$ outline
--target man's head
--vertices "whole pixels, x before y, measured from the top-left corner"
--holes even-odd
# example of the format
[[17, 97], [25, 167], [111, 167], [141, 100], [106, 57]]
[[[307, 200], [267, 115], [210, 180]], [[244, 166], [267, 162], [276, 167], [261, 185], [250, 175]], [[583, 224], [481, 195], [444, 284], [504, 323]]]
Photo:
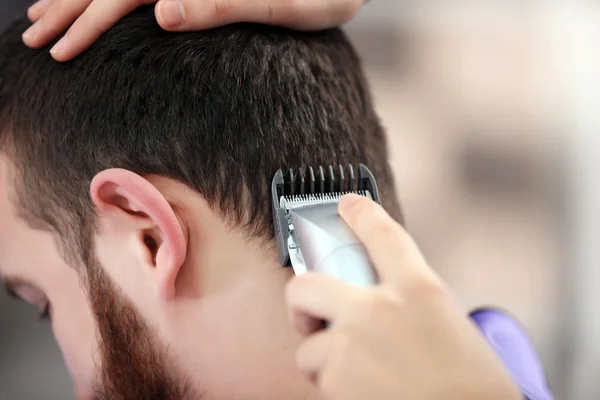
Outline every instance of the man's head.
[[166, 33], [157, 26], [150, 8], [142, 8], [105, 34], [89, 51], [71, 63], [55, 64], [46, 52], [27, 49], [20, 41], [27, 22], [19, 21], [0, 37], [0, 275], [13, 286], [17, 295], [42, 308], [49, 305], [54, 331], [80, 392], [103, 398], [163, 398], [252, 399], [309, 398], [312, 390], [293, 369], [293, 351], [298, 339], [286, 320], [282, 291], [292, 272], [278, 266], [273, 238], [269, 194], [270, 178], [281, 167], [365, 162], [377, 177], [384, 206], [398, 220], [401, 216], [387, 159], [386, 138], [375, 113], [361, 68], [350, 44], [339, 30], [303, 33], [253, 25], [236, 25], [200, 33]]

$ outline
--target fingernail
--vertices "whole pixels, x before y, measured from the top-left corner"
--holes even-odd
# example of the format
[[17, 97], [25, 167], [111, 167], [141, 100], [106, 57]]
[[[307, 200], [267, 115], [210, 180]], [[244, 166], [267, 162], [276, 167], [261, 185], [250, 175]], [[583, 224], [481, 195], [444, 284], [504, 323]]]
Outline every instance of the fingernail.
[[66, 45], [66, 35], [65, 35], [51, 48], [50, 53], [53, 55], [57, 55], [63, 52]]
[[182, 4], [180, 0], [161, 0], [158, 4], [158, 16], [164, 26], [169, 27], [176, 27], [180, 25], [184, 22], [184, 9]]
[[40, 28], [39, 23], [35, 23], [25, 31], [22, 36], [23, 40], [28, 41], [32, 39], [39, 34]]
[[342, 210], [348, 207], [358, 201], [362, 199], [363, 196], [362, 196], [355, 194], [347, 194], [340, 199], [339, 206]]

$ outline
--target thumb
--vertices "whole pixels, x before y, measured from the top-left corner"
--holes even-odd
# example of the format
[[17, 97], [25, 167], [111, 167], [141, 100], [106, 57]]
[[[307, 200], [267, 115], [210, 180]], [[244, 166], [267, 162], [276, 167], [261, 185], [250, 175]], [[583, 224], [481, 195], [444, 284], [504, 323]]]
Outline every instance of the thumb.
[[337, 26], [353, 17], [365, 0], [331, 0], [327, 1], [319, 0], [264, 0], [260, 1], [238, 0], [159, 0], [156, 7], [156, 19], [163, 29], [174, 31], [192, 31], [212, 28], [238, 22], [249, 22], [278, 25], [297, 29], [314, 30]]

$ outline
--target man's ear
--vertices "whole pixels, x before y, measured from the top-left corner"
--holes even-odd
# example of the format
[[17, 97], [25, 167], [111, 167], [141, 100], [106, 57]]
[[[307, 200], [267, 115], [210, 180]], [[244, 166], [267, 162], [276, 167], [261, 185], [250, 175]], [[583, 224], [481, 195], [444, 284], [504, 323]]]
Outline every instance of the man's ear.
[[122, 169], [108, 169], [97, 174], [92, 181], [90, 188], [91, 197], [100, 214], [113, 226], [117, 226], [134, 235], [136, 242], [146, 253], [144, 257], [144, 263], [155, 269], [158, 289], [160, 296], [165, 300], [173, 299], [175, 292], [175, 284], [177, 276], [186, 258], [187, 247], [186, 238], [183, 228], [172, 207], [159, 190], [147, 180], [141, 176], [130, 171]]

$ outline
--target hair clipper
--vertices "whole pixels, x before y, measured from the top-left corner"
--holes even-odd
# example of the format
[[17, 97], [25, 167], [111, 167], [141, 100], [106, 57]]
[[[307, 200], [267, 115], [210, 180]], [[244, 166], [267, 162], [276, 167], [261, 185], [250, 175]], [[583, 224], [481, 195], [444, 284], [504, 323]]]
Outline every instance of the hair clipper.
[[374, 176], [367, 167], [361, 164], [356, 175], [353, 165], [319, 167], [315, 169], [308, 167], [298, 170], [288, 169], [285, 174], [281, 169], [276, 173], [272, 183], [273, 219], [279, 259], [282, 266], [291, 266], [297, 276], [310, 271], [334, 277], [358, 286], [369, 286], [377, 283], [377, 276], [363, 245], [338, 214], [338, 203], [342, 196], [351, 193], [362, 195], [380, 203], [378, 191]]
[[[375, 178], [366, 166], [360, 164], [357, 177], [353, 165], [312, 169], [308, 167], [297, 170], [277, 171], [272, 182], [273, 220], [279, 260], [283, 267], [292, 267], [296, 275], [312, 272], [328, 275], [358, 286], [369, 286], [377, 284], [377, 277], [365, 248], [338, 214], [338, 203], [342, 196], [349, 193], [355, 193], [369, 198], [381, 204]], [[514, 318], [499, 310], [489, 308], [475, 311], [469, 316], [503, 362], [527, 400], [553, 400], [541, 363], [527, 335]]]

